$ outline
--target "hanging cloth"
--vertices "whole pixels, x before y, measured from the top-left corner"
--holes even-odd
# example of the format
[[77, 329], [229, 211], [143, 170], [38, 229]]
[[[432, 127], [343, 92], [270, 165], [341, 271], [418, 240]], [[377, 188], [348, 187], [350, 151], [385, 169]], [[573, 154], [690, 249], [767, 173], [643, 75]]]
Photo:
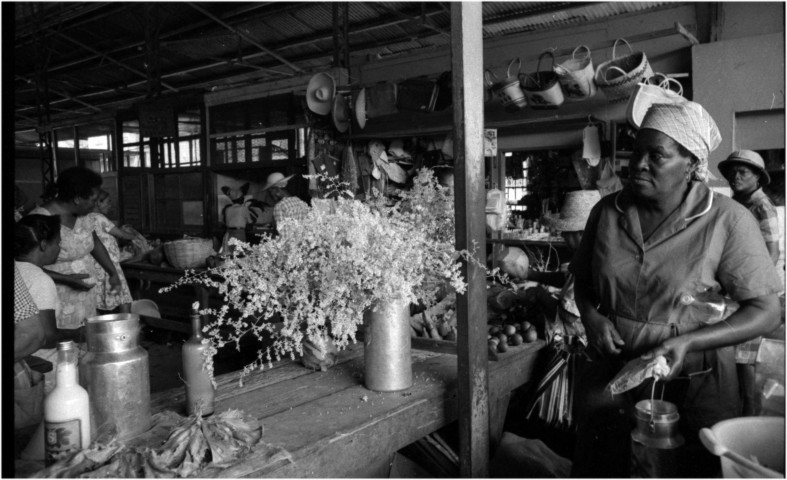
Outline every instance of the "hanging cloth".
[[357, 191], [359, 187], [358, 181], [359, 171], [358, 163], [355, 156], [352, 143], [348, 141], [345, 147], [342, 159], [341, 176], [341, 180], [346, 183], [349, 190], [354, 195]]

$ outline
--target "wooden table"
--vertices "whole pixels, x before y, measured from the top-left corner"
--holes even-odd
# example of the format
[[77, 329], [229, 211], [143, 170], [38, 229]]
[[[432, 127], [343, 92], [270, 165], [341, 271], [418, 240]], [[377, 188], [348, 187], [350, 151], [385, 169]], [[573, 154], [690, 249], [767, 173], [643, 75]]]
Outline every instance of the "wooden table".
[[[240, 463], [223, 470], [203, 471], [200, 476], [231, 477], [388, 477], [391, 461], [396, 451], [457, 419], [457, 355], [453, 353], [413, 349], [413, 386], [405, 391], [389, 393], [374, 392], [363, 387], [363, 345], [359, 342], [341, 353], [339, 363], [325, 372], [313, 371], [291, 361], [280, 362], [272, 368], [254, 372], [239, 386], [238, 371], [217, 377], [216, 412], [235, 407], [258, 419], [264, 428], [260, 445]], [[531, 344], [513, 346], [496, 361], [489, 361], [488, 374], [490, 409], [490, 437], [493, 441], [500, 438], [511, 391], [531, 380], [537, 353], [545, 345], [541, 340]], [[152, 395], [152, 413], [175, 409], [180, 414], [184, 413], [184, 387]], [[150, 441], [140, 437], [139, 442]]]

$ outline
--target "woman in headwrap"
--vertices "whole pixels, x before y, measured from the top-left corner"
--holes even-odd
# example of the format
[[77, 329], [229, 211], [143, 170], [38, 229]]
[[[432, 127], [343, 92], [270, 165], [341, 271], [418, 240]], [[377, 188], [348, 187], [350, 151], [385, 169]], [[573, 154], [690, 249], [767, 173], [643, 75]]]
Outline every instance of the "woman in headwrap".
[[[606, 196], [592, 209], [583, 237], [569, 270], [575, 274], [575, 297], [590, 345], [598, 353], [580, 389], [585, 391], [584, 411], [580, 413], [576, 455], [572, 476], [594, 477], [629, 476], [632, 421], [631, 409], [637, 401], [651, 397], [652, 380], [623, 395], [614, 396], [602, 389], [628, 360], [641, 356], [648, 358], [664, 355], [671, 370], [657, 385], [655, 396], [676, 404], [680, 415], [679, 428], [686, 441], [676, 475], [710, 477], [719, 475], [719, 462], [698, 442], [698, 429], [741, 414], [733, 346], [774, 329], [780, 321], [777, 295], [783, 288], [751, 214], [734, 200], [713, 192], [706, 184], [709, 153], [718, 146], [722, 138], [710, 114], [694, 101], [680, 105], [655, 104], [648, 110], [637, 135], [630, 164], [629, 184], [621, 191]], [[709, 291], [724, 293], [740, 304], [740, 309], [722, 321], [708, 317], [693, 299]]]

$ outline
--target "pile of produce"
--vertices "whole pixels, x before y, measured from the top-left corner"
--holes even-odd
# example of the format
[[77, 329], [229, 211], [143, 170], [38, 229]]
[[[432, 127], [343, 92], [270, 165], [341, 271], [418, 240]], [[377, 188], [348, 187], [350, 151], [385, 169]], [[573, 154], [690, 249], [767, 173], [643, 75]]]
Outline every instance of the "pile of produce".
[[456, 318], [455, 303], [456, 295], [452, 293], [445, 297], [442, 301], [431, 307], [410, 317], [411, 337], [432, 338], [430, 339], [456, 341]]
[[174, 427], [161, 447], [157, 449], [129, 447], [113, 440], [106, 444], [95, 442], [87, 448], [59, 461], [36, 474], [36, 478], [168, 478], [193, 476], [206, 466], [224, 468], [245, 456], [261, 440], [262, 432], [256, 421], [247, 421], [240, 410], [229, 410], [206, 418], [195, 414], [183, 420]]
[[498, 325], [493, 324], [488, 326], [488, 344], [490, 351], [504, 352], [507, 351], [509, 346], [516, 346], [525, 343], [533, 343], [538, 337], [536, 328], [528, 321], [524, 321], [520, 323], [517, 322], [509, 323], [508, 322]]

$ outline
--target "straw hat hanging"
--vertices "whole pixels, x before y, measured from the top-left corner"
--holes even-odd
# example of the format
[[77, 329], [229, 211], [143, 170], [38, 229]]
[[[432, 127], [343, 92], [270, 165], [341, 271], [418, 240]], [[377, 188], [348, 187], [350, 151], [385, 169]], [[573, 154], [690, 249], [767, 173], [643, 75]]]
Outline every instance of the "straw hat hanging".
[[318, 73], [311, 78], [307, 86], [306, 95], [307, 106], [313, 112], [319, 115], [327, 115], [331, 110], [336, 88], [334, 78], [330, 75], [326, 73]]

